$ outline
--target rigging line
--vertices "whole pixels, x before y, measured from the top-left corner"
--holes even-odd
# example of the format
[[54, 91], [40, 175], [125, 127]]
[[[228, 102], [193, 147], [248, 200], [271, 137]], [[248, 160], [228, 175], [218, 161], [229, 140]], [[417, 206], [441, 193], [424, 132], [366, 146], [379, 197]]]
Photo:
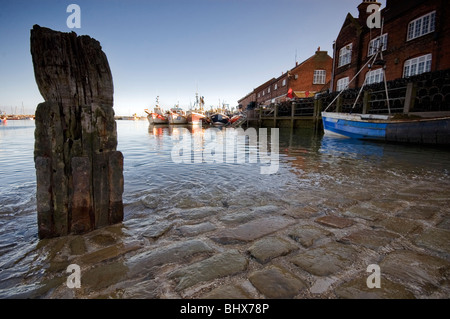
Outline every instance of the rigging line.
[[325, 113], [328, 109], [337, 99], [344, 91], [348, 89], [349, 86], [362, 71], [374, 58], [377, 55], [375, 55], [371, 57], [366, 63], [349, 82], [346, 87], [346, 88], [341, 91], [333, 100], [327, 107], [324, 111]]
[[[365, 86], [367, 81], [367, 74], [365, 78], [365, 79], [361, 87], [357, 97], [356, 98], [351, 110], [353, 110], [355, 107]], [[377, 51], [374, 58], [374, 61], [376, 61], [376, 57], [378, 56], [379, 52]], [[369, 69], [371, 69], [371, 66], [369, 66]]]

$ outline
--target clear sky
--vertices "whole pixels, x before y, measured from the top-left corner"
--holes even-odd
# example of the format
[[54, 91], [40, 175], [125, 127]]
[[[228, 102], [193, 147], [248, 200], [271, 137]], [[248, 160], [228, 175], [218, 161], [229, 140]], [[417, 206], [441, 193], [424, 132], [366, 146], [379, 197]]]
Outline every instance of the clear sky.
[[[114, 88], [114, 108], [117, 115], [144, 114], [143, 109], [154, 107], [156, 96], [160, 97], [160, 105], [168, 109], [178, 103], [185, 109], [195, 102], [195, 91], [204, 96], [206, 108], [226, 102], [231, 107], [237, 106], [237, 101], [262, 83], [294, 67], [295, 61], [302, 62], [314, 54], [318, 47], [332, 55], [332, 45], [343, 23], [347, 13], [357, 16], [357, 7], [362, 1], [356, 0], [145, 0], [0, 0], [0, 110], [9, 113], [15, 112], [33, 114], [38, 103], [43, 101], [35, 82], [30, 50], [30, 31], [34, 24], [64, 32], [74, 31], [79, 35], [88, 35], [98, 40], [107, 56], [113, 74]], [[69, 29], [66, 22], [70, 14], [66, 12], [67, 6], [73, 3], [81, 7], [81, 29]]]

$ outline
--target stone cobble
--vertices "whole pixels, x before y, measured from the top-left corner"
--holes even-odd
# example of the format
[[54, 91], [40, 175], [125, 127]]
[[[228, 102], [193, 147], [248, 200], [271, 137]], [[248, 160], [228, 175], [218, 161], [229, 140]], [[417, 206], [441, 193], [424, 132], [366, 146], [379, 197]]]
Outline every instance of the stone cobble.
[[[347, 200], [338, 202], [339, 208], [322, 213], [319, 208], [307, 218], [300, 211], [305, 207], [297, 206], [289, 209], [275, 205], [247, 208], [245, 212], [236, 208], [206, 207], [172, 210], [167, 220], [155, 218], [148, 224], [138, 228], [138, 233], [131, 232], [129, 228], [135, 221], [126, 221], [121, 225], [108, 226], [89, 234], [49, 240], [56, 253], [50, 255], [49, 270], [54, 271], [34, 293], [47, 298], [140, 298], [248, 299], [275, 298], [393, 299], [434, 298], [445, 299], [450, 296], [449, 276], [450, 267], [448, 219], [445, 214], [419, 206], [398, 206], [389, 213], [388, 208], [394, 208], [388, 202], [380, 201], [380, 207], [371, 206], [365, 211], [364, 205]], [[82, 289], [69, 292], [64, 285], [65, 269], [71, 262], [80, 264], [82, 272]], [[368, 265], [379, 265], [381, 288], [369, 287], [368, 280], [374, 273], [367, 270]]]

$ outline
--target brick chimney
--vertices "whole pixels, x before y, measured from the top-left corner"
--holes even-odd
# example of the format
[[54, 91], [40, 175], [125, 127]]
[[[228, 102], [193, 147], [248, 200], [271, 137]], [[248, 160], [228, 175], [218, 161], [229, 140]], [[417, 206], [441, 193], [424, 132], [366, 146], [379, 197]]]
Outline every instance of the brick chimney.
[[367, 19], [371, 13], [367, 13], [367, 9], [369, 5], [375, 4], [381, 7], [381, 3], [377, 1], [369, 0], [363, 0], [361, 4], [357, 7], [359, 12], [359, 16], [358, 19], [362, 25], [366, 25]]

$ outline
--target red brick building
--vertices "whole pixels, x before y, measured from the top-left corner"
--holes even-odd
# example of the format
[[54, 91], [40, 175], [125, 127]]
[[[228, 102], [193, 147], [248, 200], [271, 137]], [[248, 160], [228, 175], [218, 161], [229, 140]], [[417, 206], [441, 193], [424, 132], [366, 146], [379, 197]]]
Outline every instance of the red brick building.
[[301, 63], [297, 65], [292, 69], [282, 73], [278, 78], [273, 78], [256, 88], [250, 93], [238, 101], [238, 102], [244, 109], [253, 102], [259, 105], [266, 105], [281, 102], [287, 99], [289, 89], [292, 89], [293, 97], [300, 97], [314, 96], [314, 94], [324, 89], [328, 89], [331, 78], [332, 58], [328, 55], [327, 51], [320, 51], [320, 47], [313, 56]]
[[289, 76], [289, 86], [294, 92], [297, 97], [303, 97], [314, 96], [316, 93], [328, 88], [327, 83], [328, 85], [331, 79], [332, 59], [328, 54], [327, 51], [320, 51], [320, 46], [313, 56], [301, 63], [288, 72]]
[[[446, 0], [411, 0], [405, 1], [387, 0], [386, 7], [381, 10], [381, 15], [383, 35], [380, 28], [369, 29], [367, 20], [373, 12], [367, 12], [370, 5], [381, 5], [377, 1], [365, 0], [358, 6], [359, 16], [355, 18], [349, 13], [346, 18], [334, 45], [333, 90], [339, 91], [347, 87], [354, 88], [362, 86], [367, 77], [366, 85], [383, 81], [381, 66], [374, 66], [370, 69], [366, 68], [358, 75], [357, 74], [376, 53], [378, 47], [382, 47], [382, 53], [385, 64], [386, 77], [388, 81], [404, 77], [409, 77], [423, 73], [449, 69], [450, 65], [450, 16], [450, 7]], [[354, 81], [349, 83], [354, 77]]]

